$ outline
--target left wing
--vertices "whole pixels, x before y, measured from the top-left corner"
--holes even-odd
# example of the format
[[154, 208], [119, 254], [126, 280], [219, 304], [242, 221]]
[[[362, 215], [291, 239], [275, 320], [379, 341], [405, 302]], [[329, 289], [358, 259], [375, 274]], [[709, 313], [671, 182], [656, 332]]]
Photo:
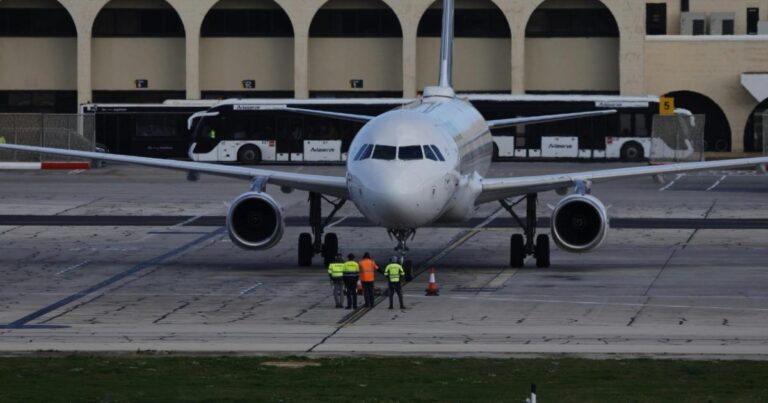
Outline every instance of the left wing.
[[476, 202], [478, 204], [500, 200], [506, 198], [526, 194], [555, 190], [573, 186], [580, 181], [596, 183], [627, 178], [718, 169], [728, 169], [750, 167], [756, 167], [768, 164], [768, 157], [758, 157], [754, 158], [734, 159], [718, 161], [681, 163], [666, 165], [632, 167], [573, 173], [520, 177], [494, 178], [482, 178], [482, 190]]
[[558, 121], [607, 115], [616, 113], [618, 111], [611, 109], [609, 110], [601, 110], [595, 111], [560, 114], [513, 118], [487, 121], [489, 128], [493, 129], [530, 124], [537, 124], [554, 122]]
[[230, 177], [253, 181], [259, 179], [263, 179], [269, 184], [289, 188], [319, 193], [341, 198], [349, 199], [345, 177], [302, 174], [272, 170], [258, 169], [237, 166], [221, 165], [197, 162], [170, 160], [103, 153], [7, 144], [0, 144], [0, 150], [12, 150], [28, 152], [35, 152], [54, 155], [104, 161], [119, 162], [161, 168]]

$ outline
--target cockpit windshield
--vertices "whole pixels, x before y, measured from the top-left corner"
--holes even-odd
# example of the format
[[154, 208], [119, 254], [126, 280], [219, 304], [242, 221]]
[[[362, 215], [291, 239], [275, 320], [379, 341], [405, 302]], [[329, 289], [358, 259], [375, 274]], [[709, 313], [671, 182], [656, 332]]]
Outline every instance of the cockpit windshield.
[[398, 159], [403, 160], [420, 160], [424, 158], [421, 146], [416, 145], [414, 146], [409, 146], [399, 147], [398, 155]]
[[368, 144], [364, 144], [357, 152], [354, 157], [354, 161], [358, 161], [365, 160], [370, 158], [382, 160], [393, 160], [397, 159], [405, 161], [419, 160], [428, 159], [434, 161], [445, 161], [442, 155], [435, 145], [417, 145], [396, 147], [394, 146]]

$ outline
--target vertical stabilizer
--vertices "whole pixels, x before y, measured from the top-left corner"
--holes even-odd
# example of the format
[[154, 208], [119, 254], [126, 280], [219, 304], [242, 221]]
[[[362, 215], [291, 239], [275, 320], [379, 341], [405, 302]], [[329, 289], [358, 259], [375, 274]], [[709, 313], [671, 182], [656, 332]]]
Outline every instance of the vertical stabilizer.
[[439, 87], [448, 88], [452, 88], [453, 47], [454, 33], [454, 10], [455, 12], [454, 0], [443, 0], [443, 14], [441, 40], [441, 55], [440, 64]]

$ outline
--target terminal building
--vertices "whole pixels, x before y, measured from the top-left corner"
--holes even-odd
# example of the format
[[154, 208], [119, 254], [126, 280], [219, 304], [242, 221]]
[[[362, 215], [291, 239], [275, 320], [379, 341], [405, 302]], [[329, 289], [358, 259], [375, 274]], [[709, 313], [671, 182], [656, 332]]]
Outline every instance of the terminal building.
[[[152, 103], [170, 99], [412, 97], [437, 80], [441, 1], [421, 0], [0, 0], [0, 112], [41, 112], [74, 113], [81, 103]], [[458, 92], [504, 94], [668, 95], [675, 98], [677, 107], [706, 115], [707, 151], [762, 151], [762, 115], [768, 105], [768, 0], [457, 0], [455, 85]]]

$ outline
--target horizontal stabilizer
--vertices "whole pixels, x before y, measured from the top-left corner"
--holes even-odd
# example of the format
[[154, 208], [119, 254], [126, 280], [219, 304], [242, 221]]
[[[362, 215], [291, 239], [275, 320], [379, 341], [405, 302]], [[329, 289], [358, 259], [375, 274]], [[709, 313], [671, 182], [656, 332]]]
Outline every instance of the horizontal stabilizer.
[[488, 126], [492, 129], [523, 125], [547, 123], [566, 120], [593, 117], [607, 115], [616, 113], [616, 110], [599, 110], [597, 111], [583, 112], [536, 116], [512, 118], [508, 119], [492, 120], [487, 122]]

